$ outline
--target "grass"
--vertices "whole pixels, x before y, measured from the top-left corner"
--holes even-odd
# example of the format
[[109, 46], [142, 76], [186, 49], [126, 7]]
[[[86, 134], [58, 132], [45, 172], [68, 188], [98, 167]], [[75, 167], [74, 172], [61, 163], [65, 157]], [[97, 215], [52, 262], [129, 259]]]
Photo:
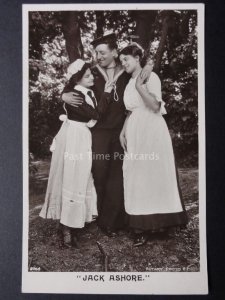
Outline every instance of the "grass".
[[29, 206], [30, 212], [29, 217], [30, 221], [29, 226], [29, 268], [37, 267], [39, 271], [60, 272], [76, 272], [83, 271], [93, 272], [104, 271], [104, 265], [103, 256], [96, 242], [99, 242], [109, 257], [108, 266], [108, 271], [127, 272], [131, 272], [186, 271], [199, 271], [199, 226], [198, 203], [198, 173], [197, 169], [179, 169], [179, 177], [185, 204], [189, 219], [189, 223], [185, 229], [170, 231], [167, 237], [153, 236], [146, 245], [138, 248], [134, 248], [131, 238], [127, 232], [120, 232], [118, 237], [111, 239], [103, 234], [95, 223], [89, 224], [86, 228], [82, 229], [79, 242], [80, 248], [63, 249], [59, 247], [57, 240], [57, 222], [52, 220], [44, 220], [38, 216], [43, 203], [46, 189], [49, 167], [49, 161], [37, 161], [38, 172], [34, 175], [30, 176], [30, 187]]

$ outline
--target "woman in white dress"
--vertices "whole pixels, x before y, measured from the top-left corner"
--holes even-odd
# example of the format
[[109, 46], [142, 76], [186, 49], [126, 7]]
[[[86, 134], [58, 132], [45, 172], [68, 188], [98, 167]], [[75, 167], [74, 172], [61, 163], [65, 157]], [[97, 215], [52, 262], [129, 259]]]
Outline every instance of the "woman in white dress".
[[125, 209], [128, 216], [128, 225], [134, 230], [135, 234], [134, 246], [140, 246], [147, 242], [150, 232], [160, 231], [172, 226], [177, 226], [187, 224], [187, 216], [179, 192], [172, 144], [170, 135], [165, 121], [162, 115], [166, 113], [163, 101], [161, 95], [161, 83], [159, 78], [156, 73], [152, 72], [148, 81], [145, 84], [139, 75], [142, 69], [142, 60], [144, 56], [142, 48], [136, 44], [131, 44], [121, 51], [119, 57], [124, 68], [132, 76], [124, 92], [124, 101], [126, 108], [129, 112], [122, 131], [120, 137], [121, 144], [125, 151], [124, 163], [123, 164], [124, 186]]
[[99, 116], [96, 105], [96, 100], [93, 93], [90, 88], [94, 83], [94, 79], [90, 70], [90, 66], [82, 60], [78, 59], [69, 66], [67, 76], [69, 80], [66, 89], [80, 94], [83, 100], [82, 105], [77, 108], [67, 104], [63, 104], [67, 115], [60, 116], [60, 120], [64, 121], [58, 133], [54, 139], [51, 147], [52, 157], [48, 184], [44, 204], [40, 213], [40, 217], [60, 220], [60, 228], [59, 233], [61, 242], [65, 247], [77, 246], [76, 234], [79, 229], [84, 227], [86, 222], [91, 222], [97, 215], [97, 198], [91, 172], [92, 162], [92, 139], [89, 127], [93, 127], [96, 123]]

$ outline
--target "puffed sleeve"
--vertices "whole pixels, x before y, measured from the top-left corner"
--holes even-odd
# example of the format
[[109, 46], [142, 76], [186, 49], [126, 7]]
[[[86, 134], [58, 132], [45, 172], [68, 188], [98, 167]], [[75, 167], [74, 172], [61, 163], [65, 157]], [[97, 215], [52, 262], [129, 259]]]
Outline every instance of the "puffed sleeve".
[[163, 115], [167, 113], [165, 107], [165, 103], [162, 99], [161, 84], [161, 82], [157, 74], [153, 72], [152, 72], [149, 79], [146, 84], [146, 89], [147, 87], [148, 92], [154, 95], [157, 101], [161, 103], [160, 109], [160, 113]]

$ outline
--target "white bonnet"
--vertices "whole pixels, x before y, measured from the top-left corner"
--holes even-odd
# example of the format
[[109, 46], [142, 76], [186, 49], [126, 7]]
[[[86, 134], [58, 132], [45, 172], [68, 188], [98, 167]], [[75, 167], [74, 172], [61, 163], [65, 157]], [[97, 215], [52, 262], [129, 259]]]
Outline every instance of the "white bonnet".
[[85, 61], [81, 59], [79, 59], [75, 60], [73, 63], [72, 62], [69, 66], [67, 70], [67, 74], [66, 76], [68, 80], [75, 74], [81, 70], [85, 64]]

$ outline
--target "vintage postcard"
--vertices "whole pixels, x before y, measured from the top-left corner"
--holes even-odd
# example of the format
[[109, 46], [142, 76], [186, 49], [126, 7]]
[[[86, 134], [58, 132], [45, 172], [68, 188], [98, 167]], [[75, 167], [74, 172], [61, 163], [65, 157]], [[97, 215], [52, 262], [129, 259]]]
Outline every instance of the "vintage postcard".
[[104, 4], [47, 4], [23, 5], [23, 250], [22, 293], [108, 294], [208, 294], [206, 238], [205, 132], [204, 33], [204, 4]]

